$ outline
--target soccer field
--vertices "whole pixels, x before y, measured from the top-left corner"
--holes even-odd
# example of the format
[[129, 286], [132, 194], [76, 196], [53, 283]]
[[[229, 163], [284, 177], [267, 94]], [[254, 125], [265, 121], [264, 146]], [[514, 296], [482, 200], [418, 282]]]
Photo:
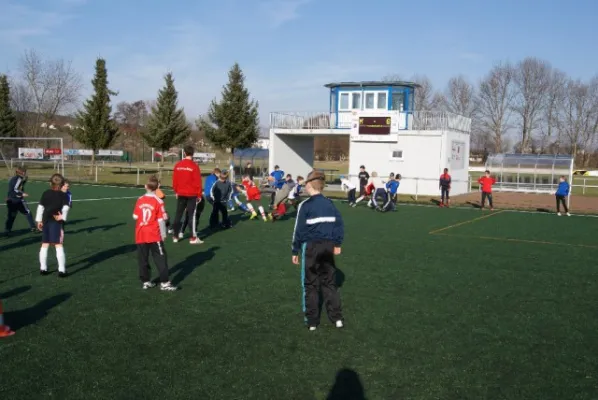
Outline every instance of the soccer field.
[[[291, 264], [290, 247], [294, 218], [272, 223], [248, 220], [234, 213], [235, 228], [208, 236], [204, 245], [192, 246], [185, 241], [166, 244], [173, 282], [182, 287], [179, 292], [142, 291], [138, 277], [131, 211], [141, 189], [74, 185], [72, 191], [75, 202], [67, 223], [65, 245], [69, 278], [38, 275], [39, 235], [28, 233], [24, 216], [17, 216], [16, 235], [0, 240], [0, 297], [4, 303], [6, 323], [18, 332], [13, 337], [0, 339], [0, 400], [9, 399], [515, 399], [595, 399], [598, 392], [598, 268], [598, 218], [504, 211], [484, 212], [473, 209], [448, 209], [401, 205], [397, 213], [376, 213], [362, 206], [354, 209], [338, 203], [345, 221], [346, 240], [338, 264], [346, 327], [337, 331], [323, 316], [321, 329], [311, 333], [302, 326], [300, 268]], [[47, 184], [28, 183], [31, 202], [37, 201]], [[358, 393], [362, 384], [365, 398], [338, 395], [344, 389]], [[50, 270], [56, 271], [54, 251], [50, 250]], [[167, 209], [173, 214], [174, 197], [167, 197]], [[208, 225], [204, 214], [201, 227]]]

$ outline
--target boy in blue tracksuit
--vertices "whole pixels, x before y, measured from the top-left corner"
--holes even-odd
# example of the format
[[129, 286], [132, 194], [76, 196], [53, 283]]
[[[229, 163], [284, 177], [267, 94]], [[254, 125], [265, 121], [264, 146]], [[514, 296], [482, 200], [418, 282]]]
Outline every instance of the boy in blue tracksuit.
[[7, 211], [7, 217], [5, 225], [5, 232], [8, 236], [12, 231], [14, 222], [18, 213], [24, 214], [26, 217], [32, 232], [38, 232], [35, 224], [33, 220], [33, 215], [29, 209], [25, 198], [29, 196], [24, 191], [25, 185], [27, 181], [27, 173], [25, 168], [20, 167], [16, 169], [15, 174], [9, 181], [6, 201]]
[[561, 176], [560, 178], [558, 187], [556, 193], [555, 191], [556, 203], [557, 215], [561, 217], [560, 206], [561, 203], [567, 216], [571, 215], [567, 206], [567, 201], [566, 200], [569, 194], [570, 190], [570, 185], [567, 181], [565, 176]]
[[329, 319], [339, 328], [343, 328], [343, 320], [340, 295], [336, 283], [336, 274], [335, 255], [341, 255], [341, 246], [344, 239], [344, 225], [341, 215], [330, 199], [324, 197], [321, 193], [325, 185], [325, 178], [322, 172], [312, 171], [305, 182], [305, 189], [310, 197], [299, 205], [292, 241], [292, 262], [297, 265], [301, 260], [303, 291], [303, 309], [307, 326], [310, 331], [315, 331], [320, 322], [319, 304], [321, 290]]
[[394, 172], [389, 175], [389, 182], [386, 183], [387, 196], [387, 200], [383, 207], [383, 211], [396, 211], [396, 206], [398, 190], [399, 189], [401, 176], [399, 173], [395, 176]]
[[204, 184], [203, 189], [204, 187], [204, 194], [205, 200], [206, 198], [208, 202], [213, 205], [213, 202], [211, 196], [211, 191], [212, 187], [220, 178], [221, 171], [219, 168], [215, 168], [212, 173], [212, 174], [207, 177]]
[[239, 196], [244, 192], [242, 185], [240, 185], [236, 183], [232, 183], [232, 194], [231, 198], [228, 202], [229, 211], [231, 211], [231, 212], [235, 210], [235, 204], [239, 206], [239, 207], [243, 212], [248, 213], [249, 209], [239, 200]]
[[284, 171], [280, 169], [279, 165], [275, 165], [274, 170], [269, 174], [272, 179], [272, 186], [274, 190], [271, 197], [270, 207], [273, 208], [276, 195], [276, 191], [282, 189], [286, 182], [285, 179], [285, 175]]

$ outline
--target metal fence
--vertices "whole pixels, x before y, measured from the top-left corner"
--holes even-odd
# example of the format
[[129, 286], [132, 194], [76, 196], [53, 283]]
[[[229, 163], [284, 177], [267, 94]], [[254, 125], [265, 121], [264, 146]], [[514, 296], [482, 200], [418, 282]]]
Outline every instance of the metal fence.
[[[270, 128], [289, 129], [350, 129], [353, 116], [351, 112], [338, 113], [320, 112], [272, 112], [270, 115]], [[426, 111], [402, 112], [394, 111], [401, 115], [401, 120], [405, 119], [407, 122], [406, 130], [451, 130], [461, 132], [469, 133], [471, 129], [471, 119], [466, 117], [448, 112], [440, 111]]]

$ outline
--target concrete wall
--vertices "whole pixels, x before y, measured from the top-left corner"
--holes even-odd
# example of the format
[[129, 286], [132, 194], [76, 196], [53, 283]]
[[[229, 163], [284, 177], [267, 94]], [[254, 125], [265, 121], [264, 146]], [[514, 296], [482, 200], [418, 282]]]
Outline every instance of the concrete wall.
[[271, 129], [270, 134], [269, 168], [271, 172], [275, 165], [279, 165], [287, 174], [292, 174], [294, 178], [298, 175], [306, 176], [313, 168], [314, 160], [314, 140], [313, 136], [290, 134], [275, 134]]

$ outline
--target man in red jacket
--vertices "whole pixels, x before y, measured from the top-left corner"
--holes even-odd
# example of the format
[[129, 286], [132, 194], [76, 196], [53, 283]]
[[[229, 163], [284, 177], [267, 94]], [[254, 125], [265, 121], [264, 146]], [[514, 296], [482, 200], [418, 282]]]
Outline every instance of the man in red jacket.
[[491, 210], [493, 210], [492, 187], [496, 182], [495, 178], [492, 177], [489, 170], [485, 170], [485, 175], [477, 180], [480, 185], [482, 193], [481, 200], [481, 209], [484, 209], [486, 197], [488, 200], [489, 205]]
[[202, 185], [201, 172], [199, 167], [193, 160], [194, 148], [191, 146], [184, 146], [184, 152], [185, 158], [177, 163], [175, 165], [173, 173], [173, 189], [177, 198], [177, 205], [174, 223], [174, 233], [173, 242], [178, 242], [179, 233], [181, 233], [181, 222], [183, 214], [186, 210], [188, 220], [191, 224], [192, 233], [190, 243], [193, 244], [200, 244], [204, 242], [197, 237], [196, 214], [198, 211], [199, 206], [202, 201]]

